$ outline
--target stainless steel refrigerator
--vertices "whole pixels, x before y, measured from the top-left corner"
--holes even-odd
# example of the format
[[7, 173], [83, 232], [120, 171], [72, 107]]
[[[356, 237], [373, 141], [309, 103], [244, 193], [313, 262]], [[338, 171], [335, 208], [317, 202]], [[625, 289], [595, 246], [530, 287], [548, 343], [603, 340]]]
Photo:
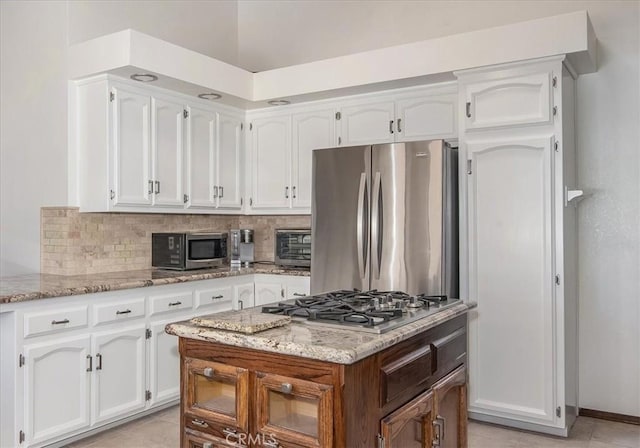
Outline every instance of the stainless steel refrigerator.
[[458, 299], [458, 211], [457, 150], [442, 140], [313, 150], [311, 294], [344, 289], [402, 291], [411, 294], [445, 295]]

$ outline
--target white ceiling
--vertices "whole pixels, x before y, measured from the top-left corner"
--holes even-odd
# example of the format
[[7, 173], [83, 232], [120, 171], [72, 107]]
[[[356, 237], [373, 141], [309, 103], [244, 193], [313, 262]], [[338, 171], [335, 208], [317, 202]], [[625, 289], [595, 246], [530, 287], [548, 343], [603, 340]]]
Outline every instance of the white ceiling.
[[[633, 2], [591, 1], [572, 0], [566, 1], [525, 0], [481, 1], [352, 1], [308, 0], [286, 1], [269, 0], [139, 1], [89, 1], [68, 1], [70, 44], [129, 28], [137, 30], [254, 72], [448, 35], [579, 10], [634, 7]], [[598, 20], [593, 18], [597, 36]]]

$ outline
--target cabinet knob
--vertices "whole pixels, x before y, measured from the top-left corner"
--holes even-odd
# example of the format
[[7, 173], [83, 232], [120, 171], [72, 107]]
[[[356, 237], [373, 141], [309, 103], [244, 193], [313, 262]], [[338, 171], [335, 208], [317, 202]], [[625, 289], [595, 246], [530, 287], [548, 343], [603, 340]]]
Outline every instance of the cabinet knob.
[[288, 383], [283, 383], [280, 388], [280, 391], [285, 394], [291, 394], [292, 392], [292, 384]]
[[215, 371], [213, 368], [209, 367], [208, 367], [203, 370], [203, 375], [208, 378], [213, 378]]

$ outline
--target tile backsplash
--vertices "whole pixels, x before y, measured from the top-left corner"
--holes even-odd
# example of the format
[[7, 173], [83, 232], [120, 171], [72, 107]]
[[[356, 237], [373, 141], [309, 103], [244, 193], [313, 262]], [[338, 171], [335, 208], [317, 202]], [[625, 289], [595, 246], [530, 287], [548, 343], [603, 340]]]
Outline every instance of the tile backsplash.
[[151, 233], [156, 232], [195, 231], [204, 230], [226, 232], [233, 228], [249, 228], [254, 230], [255, 255], [256, 261], [274, 261], [274, 229], [280, 228], [310, 227], [310, 215], [279, 216], [210, 215], [143, 214], [139, 213], [79, 213], [78, 208], [72, 207], [46, 207], [41, 209], [41, 272], [48, 274], [73, 275], [144, 269], [151, 268]]

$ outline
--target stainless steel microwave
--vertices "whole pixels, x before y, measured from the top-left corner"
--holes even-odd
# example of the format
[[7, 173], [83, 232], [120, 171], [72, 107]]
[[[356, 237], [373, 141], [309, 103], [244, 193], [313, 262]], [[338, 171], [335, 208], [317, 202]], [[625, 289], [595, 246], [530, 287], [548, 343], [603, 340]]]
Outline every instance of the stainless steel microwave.
[[275, 232], [275, 250], [274, 259], [276, 265], [294, 267], [310, 267], [311, 263], [311, 229], [277, 229]]
[[152, 266], [166, 269], [185, 270], [214, 267], [222, 264], [227, 258], [227, 233], [220, 233], [197, 232], [199, 233], [152, 233]]

